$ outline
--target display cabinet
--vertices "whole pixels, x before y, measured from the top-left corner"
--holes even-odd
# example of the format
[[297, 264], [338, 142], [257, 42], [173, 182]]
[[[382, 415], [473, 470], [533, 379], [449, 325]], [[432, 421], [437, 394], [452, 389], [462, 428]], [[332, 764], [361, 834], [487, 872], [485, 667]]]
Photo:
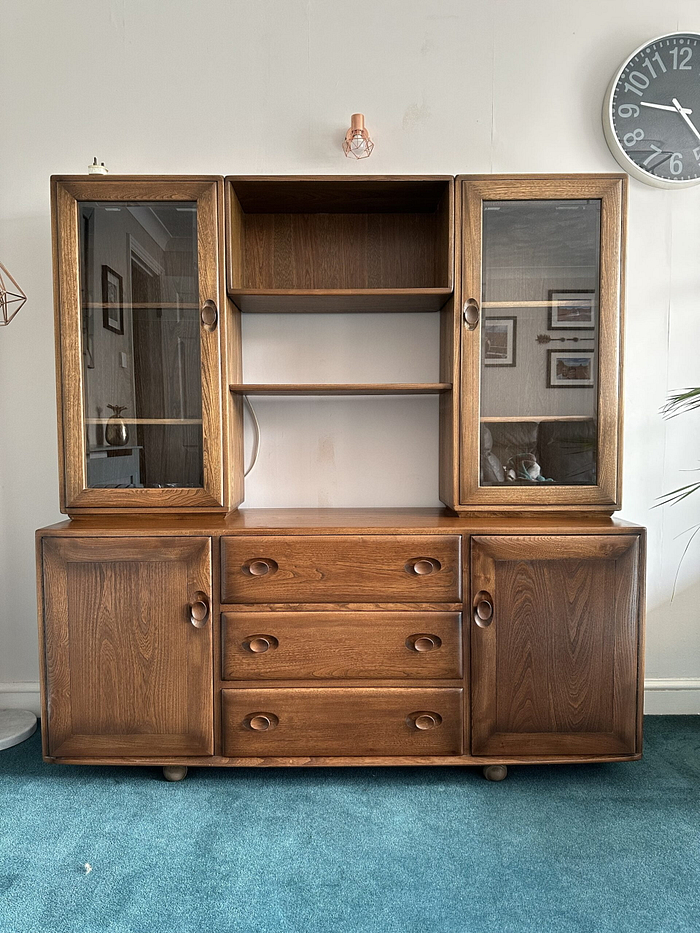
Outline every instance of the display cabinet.
[[620, 505], [621, 343], [623, 252], [626, 181], [622, 175], [588, 176], [461, 176], [457, 182], [461, 243], [457, 264], [459, 272], [459, 319], [455, 328], [461, 348], [461, 394], [454, 398], [454, 456], [443, 483], [443, 500], [458, 511], [501, 508], [615, 511]]
[[[621, 344], [625, 177], [601, 176], [459, 176], [413, 176], [53, 179], [57, 344], [63, 507], [71, 519], [37, 532], [44, 754], [52, 762], [159, 764], [171, 781], [184, 777], [188, 766], [409, 765], [480, 765], [492, 780], [502, 780], [510, 763], [630, 761], [642, 756], [644, 529], [609, 516], [620, 504]], [[439, 396], [440, 497], [449, 509], [243, 509], [242, 403], [246, 396], [360, 395]], [[241, 313], [435, 312], [439, 316], [440, 366], [434, 382], [323, 384], [243, 383]]]
[[222, 181], [215, 178], [174, 178], [170, 179], [62, 177], [52, 179], [54, 230], [58, 386], [61, 435], [61, 508], [75, 514], [88, 510], [176, 508], [226, 511], [241, 501], [239, 471], [226, 469], [230, 435], [222, 407], [238, 356], [225, 353], [226, 342], [236, 337], [236, 310], [227, 308], [224, 285]]

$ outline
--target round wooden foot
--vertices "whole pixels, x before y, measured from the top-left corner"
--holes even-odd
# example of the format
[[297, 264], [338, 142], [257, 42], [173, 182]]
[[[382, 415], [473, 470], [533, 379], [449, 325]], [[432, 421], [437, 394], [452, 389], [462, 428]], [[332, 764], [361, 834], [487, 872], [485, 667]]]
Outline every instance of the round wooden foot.
[[163, 766], [163, 775], [165, 779], [170, 782], [178, 782], [184, 780], [188, 772], [188, 767], [181, 765], [173, 765], [169, 766]]
[[483, 767], [483, 775], [487, 780], [497, 782], [502, 781], [507, 777], [508, 769], [506, 765], [491, 765]]

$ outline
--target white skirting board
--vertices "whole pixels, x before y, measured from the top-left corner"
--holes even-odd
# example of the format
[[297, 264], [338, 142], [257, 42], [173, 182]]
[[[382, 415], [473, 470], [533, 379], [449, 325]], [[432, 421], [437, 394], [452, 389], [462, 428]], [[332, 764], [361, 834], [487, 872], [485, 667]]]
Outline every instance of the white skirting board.
[[700, 714], [700, 678], [646, 678], [645, 683], [645, 714], [650, 715], [667, 715]]
[[27, 709], [39, 717], [41, 710], [39, 684], [35, 682], [16, 682], [12, 683], [0, 683], [0, 709]]
[[[652, 715], [700, 714], [700, 678], [650, 678], [645, 681], [645, 714]], [[0, 708], [26, 709], [40, 715], [40, 696], [38, 683], [0, 683]]]

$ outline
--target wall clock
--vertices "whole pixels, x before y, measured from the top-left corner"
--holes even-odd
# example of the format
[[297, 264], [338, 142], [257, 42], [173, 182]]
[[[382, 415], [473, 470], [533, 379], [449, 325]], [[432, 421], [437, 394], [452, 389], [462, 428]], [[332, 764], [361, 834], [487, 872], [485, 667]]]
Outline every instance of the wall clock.
[[613, 77], [605, 97], [603, 108], [603, 127], [610, 150], [625, 170], [641, 181], [663, 188], [683, 188], [700, 183], [700, 34], [681, 32], [660, 37], [643, 44], [625, 60]]

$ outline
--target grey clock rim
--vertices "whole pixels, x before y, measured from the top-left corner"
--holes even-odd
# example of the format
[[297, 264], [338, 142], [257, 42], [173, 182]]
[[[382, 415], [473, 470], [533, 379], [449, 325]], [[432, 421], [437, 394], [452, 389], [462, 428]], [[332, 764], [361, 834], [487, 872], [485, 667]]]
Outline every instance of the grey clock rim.
[[608, 86], [603, 100], [602, 119], [604, 134], [609, 150], [618, 163], [627, 171], [629, 175], [650, 186], [666, 189], [675, 190], [692, 187], [700, 184], [700, 176], [695, 179], [676, 180], [661, 178], [650, 173], [641, 168], [629, 157], [620, 143], [615, 132], [613, 123], [612, 102], [614, 90], [624, 70], [634, 57], [649, 46], [666, 39], [678, 37], [695, 37], [700, 43], [700, 33], [687, 30], [681, 30], [670, 33], [666, 33], [646, 41], [629, 54], [625, 58], [614, 74]]

